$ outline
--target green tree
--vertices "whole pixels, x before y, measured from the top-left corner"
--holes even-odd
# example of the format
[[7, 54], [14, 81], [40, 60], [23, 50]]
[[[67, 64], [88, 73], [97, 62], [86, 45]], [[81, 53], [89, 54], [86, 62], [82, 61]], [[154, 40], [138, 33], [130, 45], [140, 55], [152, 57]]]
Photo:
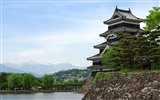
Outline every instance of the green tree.
[[151, 63], [149, 57], [150, 56], [150, 52], [149, 52], [152, 48], [149, 41], [148, 40], [146, 36], [142, 36], [144, 35], [141, 33], [139, 33], [139, 37], [138, 35], [136, 42], [135, 43], [135, 48], [134, 49], [136, 53], [135, 57], [135, 61], [136, 60], [138, 64], [137, 68], [140, 69], [149, 69], [150, 71], [151, 67], [150, 69]]
[[27, 89], [28, 89], [35, 85], [35, 78], [33, 74], [24, 74], [23, 77], [23, 86]]
[[54, 81], [54, 79], [53, 75], [49, 74], [45, 74], [42, 78], [42, 80], [43, 84], [46, 89], [52, 89]]
[[77, 83], [73, 80], [69, 80], [63, 83], [67, 84], [72, 84]]
[[8, 87], [8, 86], [7, 82], [4, 82], [0, 84], [0, 90], [3, 90]]
[[153, 9], [149, 11], [149, 15], [145, 17], [147, 18], [145, 20], [144, 18], [144, 23], [146, 23], [146, 26], [143, 28], [148, 31], [149, 31], [157, 28], [159, 24], [160, 27], [160, 7], [153, 7]]
[[[145, 44], [142, 44], [143, 46], [145, 48], [140, 48], [142, 49], [146, 48], [147, 49], [148, 47], [148, 50], [146, 50], [147, 52], [146, 53], [148, 53], [148, 57], [147, 54], [144, 55], [144, 53], [143, 51], [146, 51], [144, 50], [141, 50], [141, 51], [144, 56], [142, 56], [146, 59], [148, 59], [147, 63], [149, 64], [147, 64], [149, 67], [149, 69], [160, 69], [160, 65], [159, 67], [160, 61], [159, 62], [160, 56], [160, 49], [158, 48], [160, 44], [160, 31], [158, 31], [158, 27], [160, 27], [160, 7], [153, 7], [153, 9], [149, 11], [149, 15], [145, 17], [147, 18], [145, 19], [144, 20], [145, 24], [146, 22], [146, 27], [144, 27], [145, 31], [145, 32], [140, 33], [140, 37], [139, 35], [138, 40], [142, 39], [145, 40]], [[140, 47], [143, 47], [141, 46], [140, 45], [139, 43], [139, 46]], [[138, 50], [140, 51], [140, 49]]]
[[0, 72], [0, 89], [4, 89], [8, 87], [7, 80], [7, 73], [2, 72], [1, 74]]
[[20, 88], [18, 87], [22, 86], [22, 76], [20, 74], [14, 73], [10, 75], [7, 77], [8, 86], [11, 88]]
[[119, 55], [121, 58], [120, 60], [121, 64], [121, 68], [124, 68], [133, 69], [134, 63], [134, 57], [135, 53], [134, 48], [134, 43], [136, 39], [136, 36], [130, 35], [132, 34], [125, 33], [122, 33], [118, 34], [123, 36], [123, 38], [119, 40], [119, 46], [121, 49], [120, 53], [119, 51]]
[[42, 78], [37, 78], [36, 76], [35, 81], [35, 86], [40, 87], [38, 86], [42, 87]]
[[0, 72], [0, 84], [6, 82], [7, 82], [7, 73], [2, 72], [1, 74]]
[[118, 53], [117, 49], [119, 48], [116, 46], [114, 46], [112, 47], [106, 50], [108, 51], [104, 53], [103, 56], [102, 64], [104, 65], [111, 70], [119, 69], [118, 63], [115, 61], [114, 57], [117, 57]]
[[[135, 58], [138, 62], [138, 65], [139, 63], [141, 69], [150, 69], [148, 70], [155, 69], [155, 65], [157, 65], [160, 61], [159, 62], [160, 56], [160, 51], [158, 41], [156, 40], [157, 36], [156, 37], [153, 35], [155, 32], [156, 31], [151, 31], [153, 32], [145, 32], [139, 33], [139, 37], [138, 35], [136, 42], [135, 43], [135, 48], [136, 54]], [[156, 32], [156, 34], [158, 34], [157, 31]]]

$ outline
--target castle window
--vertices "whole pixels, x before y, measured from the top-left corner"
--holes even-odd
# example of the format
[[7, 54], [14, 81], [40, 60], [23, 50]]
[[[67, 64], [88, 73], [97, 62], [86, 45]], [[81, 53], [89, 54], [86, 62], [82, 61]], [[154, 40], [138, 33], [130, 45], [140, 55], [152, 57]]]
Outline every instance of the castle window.
[[119, 17], [120, 16], [116, 15], [112, 18], [114, 19]]

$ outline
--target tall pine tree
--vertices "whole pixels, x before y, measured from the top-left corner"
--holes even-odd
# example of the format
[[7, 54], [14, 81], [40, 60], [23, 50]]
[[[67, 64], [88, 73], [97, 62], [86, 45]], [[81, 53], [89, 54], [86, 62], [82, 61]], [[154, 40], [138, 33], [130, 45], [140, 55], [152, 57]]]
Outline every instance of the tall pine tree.
[[118, 35], [120, 36], [118, 36], [120, 40], [119, 41], [119, 46], [121, 49], [120, 53], [119, 51], [119, 55], [121, 58], [121, 62], [120, 60], [121, 64], [121, 68], [133, 69], [134, 63], [134, 57], [135, 53], [134, 48], [134, 44], [133, 44], [136, 38], [136, 37], [128, 33], [119, 33]]

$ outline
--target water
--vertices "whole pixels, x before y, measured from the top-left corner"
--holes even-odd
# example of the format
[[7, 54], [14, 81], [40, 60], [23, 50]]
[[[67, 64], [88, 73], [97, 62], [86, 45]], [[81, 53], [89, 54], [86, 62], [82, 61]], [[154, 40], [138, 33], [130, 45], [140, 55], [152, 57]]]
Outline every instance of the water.
[[52, 93], [40, 93], [26, 94], [0, 94], [0, 100], [81, 100], [83, 98], [84, 94], [80, 94], [72, 92], [56, 92]]

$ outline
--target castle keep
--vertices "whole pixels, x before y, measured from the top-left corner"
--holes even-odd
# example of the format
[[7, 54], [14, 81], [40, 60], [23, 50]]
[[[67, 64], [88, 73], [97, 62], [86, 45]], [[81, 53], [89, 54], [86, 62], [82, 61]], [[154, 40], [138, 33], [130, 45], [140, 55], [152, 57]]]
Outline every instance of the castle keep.
[[139, 32], [141, 32], [143, 31], [140, 27], [139, 23], [143, 20], [133, 15], [130, 9], [128, 10], [126, 10], [118, 9], [117, 6], [111, 18], [105, 21], [104, 20], [104, 24], [108, 25], [108, 30], [105, 32], [101, 34], [100, 33], [100, 37], [104, 37], [106, 40], [106, 41], [100, 44], [94, 46], [94, 48], [99, 49], [99, 53], [95, 55], [88, 58], [87, 59], [87, 60], [91, 60], [93, 62], [92, 66], [87, 67], [87, 68], [92, 70], [92, 72], [91, 76], [96, 76], [94, 75], [98, 72], [102, 72], [100, 71], [106, 72], [110, 70], [105, 66], [102, 65], [102, 54], [106, 52], [108, 48], [109, 48], [113, 45], [118, 43], [117, 34], [120, 33], [128, 33], [134, 35], [135, 35]]

